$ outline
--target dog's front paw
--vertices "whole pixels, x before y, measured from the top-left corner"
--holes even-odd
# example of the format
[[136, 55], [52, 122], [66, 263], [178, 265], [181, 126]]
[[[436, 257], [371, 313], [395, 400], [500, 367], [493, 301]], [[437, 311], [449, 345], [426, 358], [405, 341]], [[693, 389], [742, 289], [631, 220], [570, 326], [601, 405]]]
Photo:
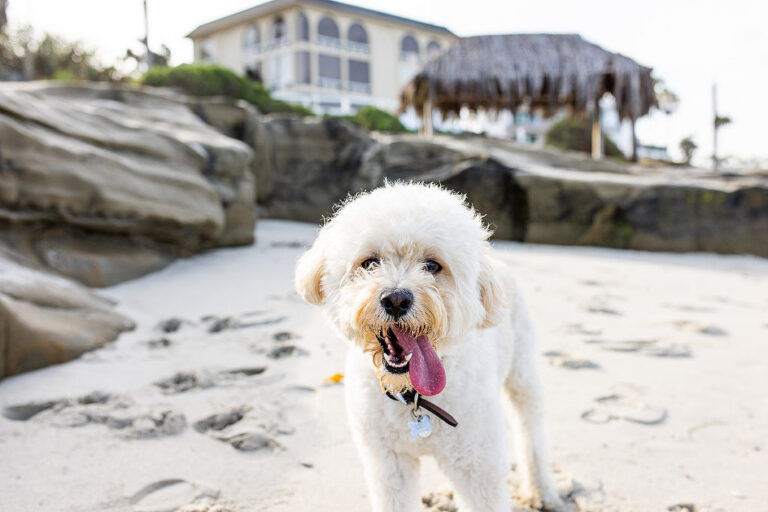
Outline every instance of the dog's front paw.
[[535, 490], [531, 489], [519, 492], [515, 495], [515, 499], [520, 505], [530, 509], [554, 512], [568, 512], [568, 508], [560, 497], [554, 492], [548, 493], [543, 495]]

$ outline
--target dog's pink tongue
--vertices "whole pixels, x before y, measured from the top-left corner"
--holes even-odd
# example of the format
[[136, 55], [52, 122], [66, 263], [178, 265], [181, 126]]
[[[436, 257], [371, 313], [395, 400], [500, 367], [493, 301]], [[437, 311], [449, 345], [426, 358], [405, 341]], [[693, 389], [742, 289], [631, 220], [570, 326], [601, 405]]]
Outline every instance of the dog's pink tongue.
[[399, 343], [407, 352], [412, 354], [409, 364], [409, 373], [412, 385], [419, 394], [426, 396], [432, 396], [441, 392], [446, 384], [446, 376], [444, 368], [437, 354], [426, 336], [415, 338], [406, 332], [393, 327], [393, 330]]

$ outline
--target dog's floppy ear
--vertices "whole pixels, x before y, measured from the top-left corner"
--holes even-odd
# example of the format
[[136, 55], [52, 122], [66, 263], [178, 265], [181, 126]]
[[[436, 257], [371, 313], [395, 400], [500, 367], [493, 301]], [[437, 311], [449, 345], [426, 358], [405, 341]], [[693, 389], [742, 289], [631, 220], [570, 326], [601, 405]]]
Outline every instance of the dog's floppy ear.
[[507, 299], [506, 294], [489, 258], [486, 256], [482, 262], [479, 280], [480, 297], [485, 313], [483, 320], [479, 323], [479, 328], [487, 328], [492, 327], [500, 323], [507, 306]]
[[297, 263], [295, 271], [295, 286], [298, 293], [304, 300], [313, 305], [322, 305], [324, 298], [322, 287], [322, 280], [325, 269], [325, 261], [324, 246], [321, 233], [311, 248], [301, 257]]

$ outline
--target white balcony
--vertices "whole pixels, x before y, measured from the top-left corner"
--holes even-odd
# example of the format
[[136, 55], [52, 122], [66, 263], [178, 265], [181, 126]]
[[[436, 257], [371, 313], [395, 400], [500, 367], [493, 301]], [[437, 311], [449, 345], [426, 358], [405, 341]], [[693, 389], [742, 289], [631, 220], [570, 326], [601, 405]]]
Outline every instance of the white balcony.
[[342, 43], [340, 39], [328, 36], [318, 35], [317, 38], [317, 45], [327, 47], [341, 49], [342, 47]]
[[340, 79], [324, 77], [318, 77], [318, 84], [321, 88], [334, 89], [342, 89], [343, 85], [342, 80]]
[[347, 49], [351, 52], [368, 55], [370, 52], [370, 45], [366, 43], [355, 42], [353, 41], [347, 41]]
[[366, 94], [371, 94], [371, 88], [370, 83], [357, 82], [350, 81], [348, 84], [348, 91]]

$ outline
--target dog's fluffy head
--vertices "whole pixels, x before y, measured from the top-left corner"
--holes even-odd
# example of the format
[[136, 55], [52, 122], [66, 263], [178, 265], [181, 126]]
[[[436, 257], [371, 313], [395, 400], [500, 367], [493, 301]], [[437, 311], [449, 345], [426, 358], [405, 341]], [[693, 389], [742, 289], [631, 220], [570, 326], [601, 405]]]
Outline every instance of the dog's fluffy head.
[[324, 225], [311, 249], [299, 260], [296, 271], [296, 289], [306, 301], [323, 307], [331, 321], [342, 334], [370, 353], [377, 373], [385, 390], [398, 391], [414, 386], [423, 394], [436, 394], [445, 384], [444, 372], [441, 386], [439, 373], [442, 369], [437, 353], [442, 345], [463, 339], [472, 329], [489, 327], [498, 323], [505, 305], [502, 289], [492, 271], [488, 258], [490, 233], [483, 224], [480, 216], [465, 204], [464, 198], [435, 185], [397, 183], [351, 198], [339, 208], [333, 218]]

